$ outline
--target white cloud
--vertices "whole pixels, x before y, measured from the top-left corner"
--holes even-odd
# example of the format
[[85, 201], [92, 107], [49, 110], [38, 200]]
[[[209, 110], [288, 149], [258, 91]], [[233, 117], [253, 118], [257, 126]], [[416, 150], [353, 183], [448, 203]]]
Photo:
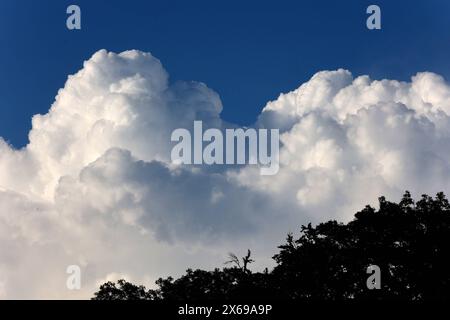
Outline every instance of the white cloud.
[[[281, 128], [280, 170], [276, 176], [261, 176], [256, 167], [181, 167], [170, 164], [170, 134], [174, 128], [191, 128], [194, 120], [202, 120], [205, 126], [222, 128], [231, 126], [220, 119], [222, 107], [219, 95], [202, 83], [194, 82], [171, 83], [159, 60], [146, 53], [131, 51], [115, 54], [101, 50], [86, 62], [82, 70], [70, 77], [47, 114], [34, 116], [29, 145], [17, 151], [0, 139], [0, 298], [89, 298], [101, 280], [114, 279], [122, 275], [138, 283], [150, 283], [160, 276], [178, 275], [187, 267], [212, 268], [224, 262], [229, 251], [253, 249], [260, 268], [270, 262], [271, 255], [288, 231], [295, 231], [303, 223], [331, 218], [347, 220], [367, 203], [375, 204], [378, 196], [385, 195], [396, 200], [407, 188], [416, 195], [449, 190], [450, 178], [450, 88], [439, 75], [419, 72], [409, 83], [392, 80], [373, 81], [367, 76], [353, 77], [350, 72], [343, 70], [319, 72], [297, 89], [267, 104], [255, 126]], [[66, 290], [66, 266], [78, 264], [82, 269], [82, 291]]]

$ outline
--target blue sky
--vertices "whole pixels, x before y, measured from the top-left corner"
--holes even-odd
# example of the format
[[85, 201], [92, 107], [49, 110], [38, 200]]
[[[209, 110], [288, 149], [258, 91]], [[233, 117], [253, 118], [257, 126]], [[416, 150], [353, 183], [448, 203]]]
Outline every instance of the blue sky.
[[[253, 123], [266, 102], [275, 98], [282, 92], [293, 90], [317, 71], [326, 69], [347, 68], [355, 75], [367, 74], [374, 78], [391, 78], [406, 80], [418, 71], [433, 71], [450, 79], [450, 3], [446, 1], [321, 1], [197, 1], [100, 1], [1, 0], [0, 5], [0, 109], [0, 135], [17, 147], [25, 146], [33, 114], [46, 113], [59, 89], [63, 86], [68, 74], [73, 74], [81, 68], [83, 62], [99, 49], [118, 51], [137, 49], [150, 52], [162, 61], [172, 80], [195, 80], [204, 82], [220, 94], [224, 105], [223, 118], [243, 125]], [[382, 30], [371, 31], [365, 28], [366, 15], [365, 10], [369, 4], [378, 4], [382, 11]], [[78, 4], [82, 11], [82, 31], [70, 31], [66, 29], [66, 9], [69, 4]]]

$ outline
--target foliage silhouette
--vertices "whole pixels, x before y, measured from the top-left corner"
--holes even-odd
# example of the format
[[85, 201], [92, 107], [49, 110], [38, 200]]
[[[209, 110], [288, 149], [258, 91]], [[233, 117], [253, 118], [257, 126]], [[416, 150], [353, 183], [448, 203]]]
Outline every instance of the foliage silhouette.
[[[379, 197], [379, 210], [367, 206], [356, 214], [354, 220], [346, 224], [330, 221], [318, 225], [314, 227], [310, 224], [301, 227], [301, 234], [297, 240], [292, 234], [287, 235], [286, 243], [278, 247], [281, 251], [273, 257], [277, 265], [271, 271], [253, 272], [248, 269], [248, 264], [254, 261], [250, 257], [250, 249], [242, 261], [230, 253], [230, 262], [235, 266], [209, 271], [187, 269], [186, 274], [175, 280], [171, 277], [157, 280], [157, 289], [150, 291], [122, 280], [115, 284], [110, 282], [103, 284], [93, 298], [97, 300], [136, 299], [175, 301], [190, 300], [262, 300], [266, 299], [275, 300], [311, 299], [317, 300], [372, 299], [429, 300], [450, 298], [450, 204], [443, 193], [438, 193], [434, 199], [424, 194], [416, 204], [407, 190], [399, 203], [388, 202], [384, 197]], [[370, 276], [366, 272], [368, 265], [378, 265], [381, 270], [381, 290], [369, 290], [366, 285], [366, 279]]]

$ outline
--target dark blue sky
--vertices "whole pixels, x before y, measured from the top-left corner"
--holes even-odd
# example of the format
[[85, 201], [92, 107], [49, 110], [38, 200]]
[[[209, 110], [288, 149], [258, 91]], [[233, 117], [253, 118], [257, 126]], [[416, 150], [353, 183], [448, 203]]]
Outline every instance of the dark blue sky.
[[[425, 1], [321, 1], [262, 1], [208, 0], [173, 1], [53, 0], [0, 0], [0, 135], [17, 147], [26, 145], [33, 114], [47, 112], [59, 88], [63, 87], [66, 77], [80, 69], [84, 61], [100, 48], [118, 52], [128, 49], [138, 49], [150, 52], [162, 61], [172, 80], [195, 80], [204, 82], [219, 93], [224, 105], [223, 118], [243, 125], [252, 123], [268, 100], [275, 99], [280, 93], [294, 89], [316, 72], [325, 69], [348, 68], [354, 75], [367, 74], [374, 78], [391, 78], [406, 80], [418, 71], [434, 71], [450, 80], [450, 1], [443, 0]], [[66, 29], [66, 9], [69, 4], [78, 4], [82, 11], [82, 31], [70, 31]], [[369, 4], [378, 4], [382, 11], [382, 30], [371, 31], [366, 28], [366, 9]]]

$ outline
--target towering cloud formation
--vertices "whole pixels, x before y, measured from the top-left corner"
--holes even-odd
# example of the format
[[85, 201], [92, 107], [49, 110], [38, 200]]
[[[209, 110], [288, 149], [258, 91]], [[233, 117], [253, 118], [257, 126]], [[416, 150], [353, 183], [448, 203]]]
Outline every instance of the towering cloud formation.
[[[229, 250], [253, 248], [261, 267], [287, 232], [303, 223], [333, 218], [348, 221], [354, 212], [369, 203], [374, 204], [380, 194], [397, 200], [406, 188], [416, 195], [450, 189], [450, 88], [440, 76], [430, 73], [418, 73], [410, 83], [387, 80], [373, 81], [367, 76], [354, 77], [346, 70], [319, 72], [299, 88], [267, 104], [255, 126], [281, 129], [280, 170], [276, 176], [261, 176], [257, 167], [174, 166], [170, 161], [170, 134], [176, 128], [192, 128], [194, 120], [202, 120], [206, 127], [224, 128], [234, 126], [221, 120], [222, 105], [218, 95], [202, 83], [192, 82], [169, 83], [167, 74], [159, 61], [149, 54], [133, 50], [117, 54], [101, 50], [85, 63], [83, 69], [69, 78], [47, 114], [34, 116], [29, 145], [17, 151], [0, 138], [0, 298], [68, 298], [89, 297], [101, 281], [126, 277], [133, 281], [151, 284], [157, 277], [180, 273], [187, 267], [211, 267], [221, 264]], [[82, 268], [82, 291], [69, 291], [66, 287], [66, 267], [74, 264]]]

